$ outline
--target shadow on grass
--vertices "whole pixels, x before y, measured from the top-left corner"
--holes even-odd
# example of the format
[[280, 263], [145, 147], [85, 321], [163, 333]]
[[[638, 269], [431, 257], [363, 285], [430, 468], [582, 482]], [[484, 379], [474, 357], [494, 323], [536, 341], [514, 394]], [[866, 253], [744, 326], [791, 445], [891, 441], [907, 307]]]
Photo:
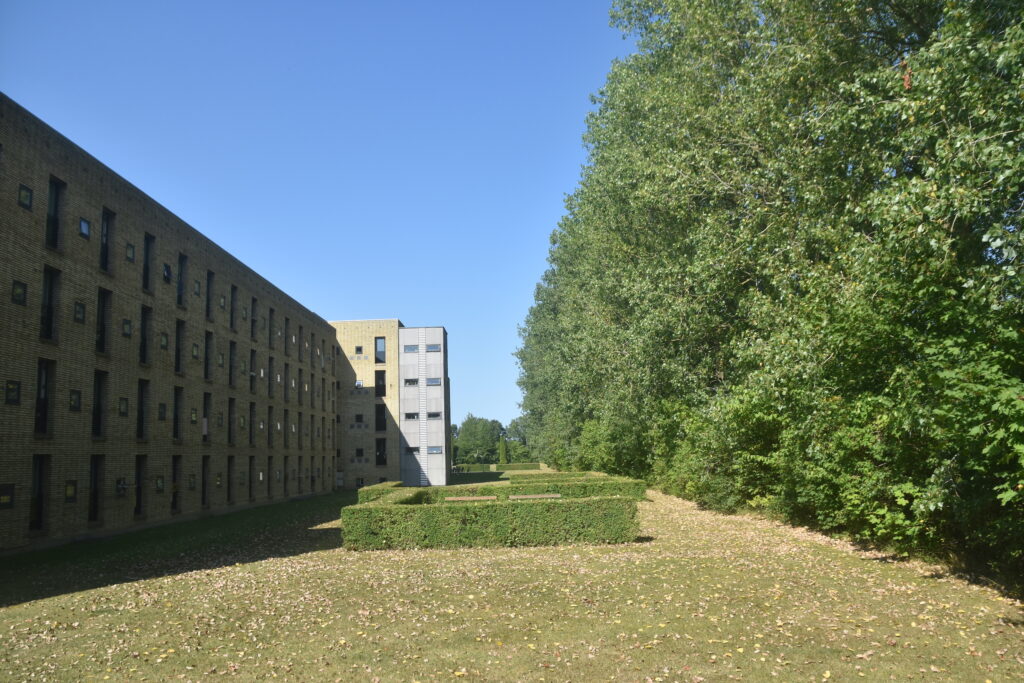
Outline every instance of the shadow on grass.
[[299, 554], [341, 547], [341, 535], [338, 527], [316, 528], [339, 519], [340, 507], [357, 503], [355, 491], [341, 491], [313, 497], [268, 505], [227, 514], [182, 522], [10, 556], [0, 560], [0, 607], [116, 584]]

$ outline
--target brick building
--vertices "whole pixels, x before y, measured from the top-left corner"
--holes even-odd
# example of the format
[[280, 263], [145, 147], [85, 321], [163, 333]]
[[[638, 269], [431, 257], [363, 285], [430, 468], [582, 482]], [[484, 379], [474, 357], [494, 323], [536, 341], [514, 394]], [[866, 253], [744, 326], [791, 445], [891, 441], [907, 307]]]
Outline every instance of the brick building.
[[336, 428], [341, 355], [334, 328], [4, 95], [0, 93], [0, 282], [7, 290], [0, 301], [0, 377], [5, 389], [0, 411], [0, 550], [28, 547], [328, 491], [333, 487], [340, 445]]

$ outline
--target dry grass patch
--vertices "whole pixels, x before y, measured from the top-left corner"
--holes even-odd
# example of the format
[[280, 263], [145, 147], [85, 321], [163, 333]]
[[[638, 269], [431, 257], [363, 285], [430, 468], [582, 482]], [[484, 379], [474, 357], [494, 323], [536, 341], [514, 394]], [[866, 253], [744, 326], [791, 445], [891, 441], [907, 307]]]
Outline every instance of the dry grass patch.
[[[640, 508], [643, 541], [624, 545], [355, 552], [323, 545], [337, 534], [337, 495], [233, 515], [234, 532], [217, 532], [229, 519], [207, 520], [189, 532], [202, 543], [218, 538], [216, 547], [195, 548], [192, 560], [183, 559], [167, 538], [125, 542], [122, 550], [98, 547], [92, 555], [49, 553], [28, 581], [24, 566], [3, 569], [0, 592], [11, 604], [0, 611], [0, 679], [202, 679], [215, 674], [236, 674], [244, 678], [426, 680], [460, 678], [486, 680], [793, 680], [910, 679], [971, 681], [1024, 679], [1021, 605], [987, 589], [944, 576], [921, 564], [887, 562], [816, 535], [756, 519], [716, 515], [653, 491]], [[109, 579], [97, 585], [67, 583], [73, 564], [107, 572]], [[259, 549], [245, 539], [247, 514], [259, 519]], [[151, 569], [132, 581], [132, 554]], [[40, 599], [17, 603], [18, 590]], [[42, 584], [64, 578], [68, 590]]]

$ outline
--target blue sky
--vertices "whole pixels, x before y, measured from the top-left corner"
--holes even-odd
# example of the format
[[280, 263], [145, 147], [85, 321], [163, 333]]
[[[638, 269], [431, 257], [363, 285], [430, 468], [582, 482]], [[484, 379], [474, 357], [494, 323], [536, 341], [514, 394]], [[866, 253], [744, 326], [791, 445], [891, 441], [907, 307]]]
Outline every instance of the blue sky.
[[608, 1], [562, 0], [507, 2], [139, 2], [0, 0], [0, 89], [316, 313], [328, 319], [399, 318], [407, 325], [443, 325], [448, 329], [454, 422], [471, 413], [506, 423], [519, 414], [516, 363], [517, 334], [545, 265], [550, 235], [564, 211], [564, 196], [575, 188], [586, 154], [581, 142], [591, 95], [600, 89], [613, 59], [630, 54], [634, 45], [608, 24]]

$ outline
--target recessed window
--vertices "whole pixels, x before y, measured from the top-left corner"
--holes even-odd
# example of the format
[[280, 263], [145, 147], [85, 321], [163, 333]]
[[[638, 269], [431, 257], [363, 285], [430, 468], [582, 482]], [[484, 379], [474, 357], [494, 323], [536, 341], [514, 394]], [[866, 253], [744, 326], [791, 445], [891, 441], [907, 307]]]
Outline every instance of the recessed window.
[[361, 380], [356, 380], [355, 383], [355, 387], [359, 388], [363, 387], [363, 381]]
[[18, 193], [18, 205], [26, 209], [31, 210], [32, 208], [33, 193], [32, 189], [24, 185], [20, 185]]
[[131, 262], [135, 262], [135, 249], [134, 244], [128, 243], [125, 248], [125, 255], [126, 261]]
[[416, 378], [407, 378], [405, 379], [404, 380], [404, 386], [408, 386], [410, 387], [414, 386], [418, 386], [418, 379]]
[[64, 499], [66, 503], [73, 503], [77, 502], [77, 480], [65, 480]]
[[195, 297], [196, 296], [200, 296], [201, 294], [201, 284], [200, 280], [194, 280], [194, 285], [193, 289]]
[[119, 416], [127, 416], [129, 407], [128, 400], [126, 397], [120, 397], [118, 401], [118, 412]]
[[198, 360], [199, 356], [199, 347], [198, 343], [194, 343], [192, 347], [192, 358]]
[[13, 280], [11, 294], [11, 299], [14, 304], [25, 305], [27, 298], [27, 287], [26, 283]]
[[443, 453], [443, 448], [440, 446], [428, 446], [427, 453], [430, 454], [439, 454]]
[[360, 356], [363, 352], [363, 347], [361, 346], [356, 346], [355, 349], [355, 354]]
[[20, 405], [20, 381], [7, 380], [5, 384], [5, 404], [12, 405]]
[[384, 337], [375, 337], [374, 346], [375, 344], [375, 363], [386, 363], [386, 341]]
[[162, 332], [160, 335], [160, 342], [159, 342], [161, 350], [167, 350], [169, 346], [169, 336], [167, 332]]
[[418, 353], [419, 349], [419, 345], [405, 345], [403, 349], [405, 353]]
[[226, 307], [226, 299], [225, 295], [221, 295], [219, 298], [219, 305], [221, 309], [225, 309]]
[[407, 447], [406, 450], [406, 454], [411, 455], [418, 455], [420, 451], [419, 447]]
[[131, 337], [132, 331], [132, 321], [129, 319], [123, 319], [122, 324], [122, 333], [124, 337]]
[[441, 386], [442, 382], [441, 378], [427, 378], [426, 384], [429, 386]]
[[167, 403], [159, 403], [158, 406], [157, 417], [158, 421], [165, 421], [167, 414]]
[[173, 275], [172, 268], [170, 264], [164, 262], [162, 273], [163, 279], [166, 283], [170, 283], [172, 279]]
[[354, 422], [357, 423], [362, 423], [364, 418], [363, 414], [355, 414], [354, 418]]
[[90, 221], [84, 218], [80, 218], [79, 229], [79, 235], [87, 239], [91, 236], [91, 225]]
[[78, 412], [81, 410], [82, 399], [80, 390], [72, 389], [69, 393], [69, 411]]
[[76, 301], [74, 304], [74, 311], [73, 316], [74, 322], [79, 323], [85, 323], [86, 312], [85, 303]]
[[441, 352], [441, 344], [426, 344], [426, 352]]
[[[196, 408], [190, 408], [190, 424], [197, 424], [198, 420], [198, 412]], [[261, 421], [261, 429], [263, 428], [263, 424]]]
[[434, 419], [441, 419], [443, 413], [439, 412], [428, 412], [427, 415], [427, 419], [433, 420]]
[[419, 418], [419, 413], [413, 412], [411, 413], [405, 413], [404, 419], [407, 420], [418, 420]]

